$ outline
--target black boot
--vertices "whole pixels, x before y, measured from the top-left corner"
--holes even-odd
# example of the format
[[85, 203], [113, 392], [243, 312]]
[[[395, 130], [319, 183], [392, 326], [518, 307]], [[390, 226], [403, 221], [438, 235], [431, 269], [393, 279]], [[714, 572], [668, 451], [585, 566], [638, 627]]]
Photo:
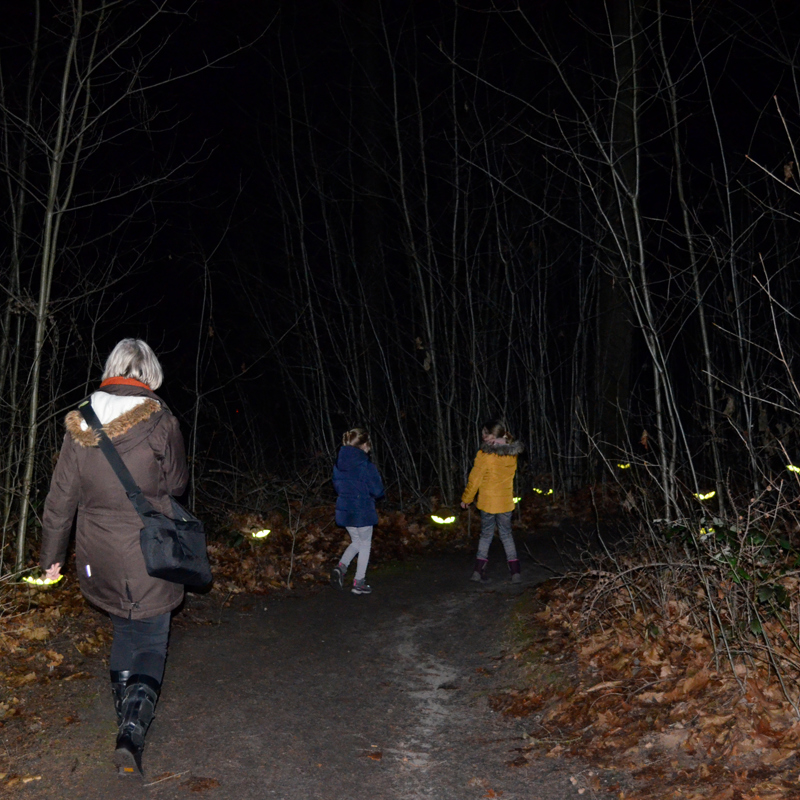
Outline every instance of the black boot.
[[131, 676], [131, 670], [123, 670], [119, 671], [111, 670], [110, 675], [112, 693], [117, 720], [117, 724], [120, 725], [122, 720], [122, 703], [127, 685]]
[[512, 583], [521, 583], [522, 580], [521, 575], [521, 567], [519, 559], [513, 559], [508, 561], [508, 563], [510, 574], [510, 578]]
[[122, 702], [121, 710], [122, 718], [118, 733], [114, 760], [120, 776], [143, 777], [141, 758], [144, 747], [146, 733], [153, 718], [161, 685], [152, 677], [145, 675], [131, 675]]

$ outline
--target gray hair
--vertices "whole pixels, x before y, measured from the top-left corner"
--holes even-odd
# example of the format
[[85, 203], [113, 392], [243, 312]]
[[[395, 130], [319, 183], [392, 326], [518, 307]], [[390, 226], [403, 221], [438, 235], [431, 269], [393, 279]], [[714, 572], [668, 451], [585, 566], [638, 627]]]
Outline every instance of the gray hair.
[[116, 345], [106, 360], [102, 380], [115, 377], [123, 377], [136, 379], [146, 384], [153, 390], [157, 390], [163, 381], [163, 370], [158, 359], [152, 349], [143, 340], [131, 338], [125, 338]]

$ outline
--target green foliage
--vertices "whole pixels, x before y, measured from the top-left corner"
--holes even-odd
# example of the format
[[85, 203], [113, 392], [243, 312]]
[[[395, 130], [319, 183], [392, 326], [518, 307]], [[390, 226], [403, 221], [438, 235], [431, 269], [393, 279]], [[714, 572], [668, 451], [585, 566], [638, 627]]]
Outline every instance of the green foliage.
[[800, 564], [800, 552], [787, 537], [779, 534], [775, 528], [733, 525], [718, 517], [712, 517], [689, 522], [684, 520], [664, 528], [661, 534], [665, 541], [680, 548], [687, 557], [700, 568], [706, 591], [709, 595], [728, 593], [728, 610], [739, 608], [743, 614], [737, 619], [730, 619], [720, 624], [719, 632], [728, 643], [746, 634], [758, 637], [764, 636], [763, 619], [768, 618], [780, 618], [790, 608], [791, 596], [779, 581]]

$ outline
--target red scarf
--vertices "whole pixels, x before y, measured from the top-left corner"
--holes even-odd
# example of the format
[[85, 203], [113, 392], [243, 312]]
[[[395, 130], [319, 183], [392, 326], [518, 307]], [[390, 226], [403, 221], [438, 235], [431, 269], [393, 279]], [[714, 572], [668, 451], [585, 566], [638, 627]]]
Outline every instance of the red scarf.
[[149, 391], [152, 391], [148, 385], [136, 379], [121, 377], [113, 377], [103, 381], [100, 385], [101, 389], [107, 386], [114, 385], [122, 385], [133, 386], [143, 388]]

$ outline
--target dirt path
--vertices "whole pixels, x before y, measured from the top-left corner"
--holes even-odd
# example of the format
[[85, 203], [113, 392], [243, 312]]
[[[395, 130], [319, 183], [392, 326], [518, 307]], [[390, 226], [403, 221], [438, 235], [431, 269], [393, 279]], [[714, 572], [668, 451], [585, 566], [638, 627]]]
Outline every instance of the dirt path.
[[[301, 800], [368, 797], [372, 800], [466, 800], [486, 797], [551, 799], [606, 796], [587, 789], [581, 764], [544, 758], [520, 767], [508, 766], [518, 755], [526, 724], [492, 713], [487, 697], [497, 686], [498, 655], [504, 620], [522, 588], [511, 587], [500, 573], [487, 588], [464, 580], [470, 566], [462, 556], [372, 574], [373, 596], [357, 597], [330, 589], [284, 597], [238, 597], [223, 609], [210, 597], [193, 597], [173, 632], [164, 690], [145, 753], [146, 787], [117, 779], [109, 762], [115, 729], [103, 666], [98, 658], [89, 680], [62, 686], [75, 699], [77, 722], [49, 731], [39, 751], [18, 759], [17, 770], [42, 777], [17, 789], [20, 796], [100, 799], [137, 797], [184, 798], [196, 793], [222, 800], [246, 798]], [[528, 566], [527, 583], [545, 578], [547, 572]]]

